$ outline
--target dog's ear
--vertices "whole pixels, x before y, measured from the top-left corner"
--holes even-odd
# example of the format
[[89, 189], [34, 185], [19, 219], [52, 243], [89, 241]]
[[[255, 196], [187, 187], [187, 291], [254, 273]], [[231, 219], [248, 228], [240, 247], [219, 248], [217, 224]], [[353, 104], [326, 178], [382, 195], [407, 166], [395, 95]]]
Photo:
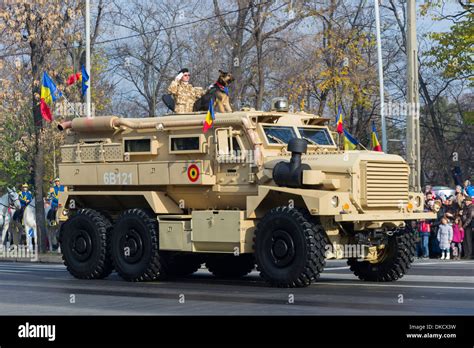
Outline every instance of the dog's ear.
[[219, 69], [218, 72], [221, 74], [225, 74], [225, 72]]

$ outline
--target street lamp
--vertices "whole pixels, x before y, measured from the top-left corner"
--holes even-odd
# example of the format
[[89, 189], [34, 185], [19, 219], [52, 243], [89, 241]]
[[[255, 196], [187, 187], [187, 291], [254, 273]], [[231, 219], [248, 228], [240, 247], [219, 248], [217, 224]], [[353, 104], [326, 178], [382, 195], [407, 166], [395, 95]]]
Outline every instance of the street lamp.
[[379, 0], [374, 0], [375, 8], [375, 20], [376, 32], [377, 50], [378, 70], [379, 82], [380, 104], [381, 121], [382, 135], [382, 147], [386, 154], [388, 152], [387, 144], [386, 127], [384, 107], [384, 92], [383, 69], [382, 54], [381, 45], [380, 22]]

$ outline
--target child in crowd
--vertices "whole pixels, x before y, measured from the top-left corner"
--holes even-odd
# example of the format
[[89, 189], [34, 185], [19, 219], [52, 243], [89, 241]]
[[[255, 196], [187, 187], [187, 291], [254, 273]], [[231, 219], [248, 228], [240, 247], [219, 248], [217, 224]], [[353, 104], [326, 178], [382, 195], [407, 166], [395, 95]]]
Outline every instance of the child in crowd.
[[453, 237], [453, 228], [448, 224], [448, 220], [445, 216], [441, 220], [441, 224], [439, 225], [438, 230], [437, 238], [441, 252], [441, 259], [444, 260], [444, 259], [449, 260], [450, 258], [450, 245], [452, 241]]
[[464, 230], [462, 226], [462, 222], [460, 217], [458, 216], [457, 216], [453, 225], [453, 235], [452, 242], [451, 246], [453, 251], [453, 259], [455, 259], [459, 260], [461, 257], [462, 247], [462, 243], [464, 239]]
[[426, 221], [423, 218], [421, 221], [420, 219], [419, 229], [420, 241], [420, 245], [422, 253], [421, 253], [423, 258], [429, 258], [429, 240], [431, 229], [431, 224]]

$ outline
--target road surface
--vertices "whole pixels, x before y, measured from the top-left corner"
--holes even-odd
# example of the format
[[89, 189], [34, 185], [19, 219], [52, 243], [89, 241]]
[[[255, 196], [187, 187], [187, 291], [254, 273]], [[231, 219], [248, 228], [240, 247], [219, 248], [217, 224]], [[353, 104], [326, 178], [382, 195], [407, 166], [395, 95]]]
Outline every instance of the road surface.
[[259, 278], [257, 271], [239, 280], [223, 280], [215, 278], [203, 268], [192, 276], [173, 280], [144, 283], [131, 283], [123, 281], [114, 273], [106, 279], [89, 281], [75, 279], [68, 273], [63, 265], [8, 262], [0, 262], [0, 315], [474, 315], [474, 260], [464, 261], [416, 260], [408, 275], [395, 283], [371, 283], [360, 281], [350, 272], [345, 261], [329, 261], [318, 282], [307, 288], [291, 289], [270, 288]]

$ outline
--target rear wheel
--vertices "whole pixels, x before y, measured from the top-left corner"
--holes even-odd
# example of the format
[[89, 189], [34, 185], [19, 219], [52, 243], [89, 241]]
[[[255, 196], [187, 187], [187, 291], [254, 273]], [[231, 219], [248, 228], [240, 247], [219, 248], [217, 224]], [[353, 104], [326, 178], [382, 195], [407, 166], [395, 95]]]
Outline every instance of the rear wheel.
[[163, 273], [163, 267], [159, 252], [159, 246], [158, 225], [157, 221], [152, 215], [141, 209], [130, 209], [123, 212], [119, 217], [114, 227], [111, 239], [111, 253], [115, 269], [122, 278], [129, 281], [148, 281], [157, 279], [159, 275]]
[[111, 225], [110, 221], [97, 211], [90, 209], [81, 209], [62, 226], [60, 238], [60, 243], [64, 262], [69, 272], [75, 277], [81, 279], [99, 279], [107, 277], [112, 271], [113, 267], [108, 250]]
[[274, 208], [264, 216], [257, 226], [254, 245], [257, 267], [260, 272], [261, 277], [273, 286], [280, 287], [305, 287], [318, 278], [325, 265], [325, 251], [326, 237], [323, 228], [319, 225], [311, 222], [311, 217], [306, 210], [282, 206]]
[[387, 244], [380, 255], [380, 261], [377, 263], [372, 263], [368, 261], [360, 261], [355, 258], [348, 259], [348, 264], [352, 272], [361, 280], [379, 282], [385, 282], [394, 281], [403, 277], [410, 267], [413, 261], [416, 250], [416, 243], [414, 233], [398, 232], [389, 237]]
[[252, 271], [255, 267], [255, 260], [253, 254], [243, 254], [236, 256], [232, 254], [217, 254], [215, 255], [210, 255], [206, 262], [206, 266], [208, 269], [214, 276], [222, 278], [237, 278], [242, 277], [246, 275]]

